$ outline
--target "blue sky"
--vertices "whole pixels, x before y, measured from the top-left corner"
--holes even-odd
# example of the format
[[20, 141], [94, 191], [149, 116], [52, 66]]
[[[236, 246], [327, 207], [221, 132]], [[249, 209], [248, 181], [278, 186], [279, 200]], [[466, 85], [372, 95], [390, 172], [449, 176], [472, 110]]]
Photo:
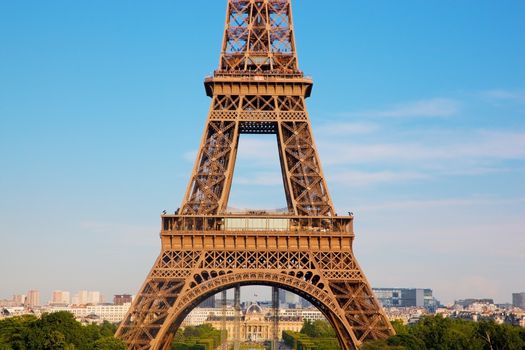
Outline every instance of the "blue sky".
[[[314, 78], [315, 86], [308, 105], [321, 158], [335, 205], [340, 213], [352, 210], [356, 215], [356, 254], [371, 282], [376, 287], [400, 286], [433, 288], [436, 296], [446, 303], [462, 297], [491, 297], [502, 302], [511, 300], [511, 293], [525, 290], [522, 274], [525, 263], [525, 26], [525, 2], [518, 0], [497, 1], [417, 0], [333, 1], [323, 8], [315, 0], [294, 1], [295, 28], [301, 68]], [[119, 292], [136, 292], [159, 251], [159, 213], [178, 208], [192, 167], [209, 104], [202, 85], [203, 78], [217, 68], [226, 1], [206, 1], [197, 8], [193, 2], [167, 1], [31, 1], [0, 1], [0, 281], [0, 298], [38, 288], [47, 297], [53, 289], [71, 290], [96, 289], [109, 296]], [[284, 207], [284, 196], [278, 167], [275, 138], [243, 135], [230, 206], [267, 208]]]

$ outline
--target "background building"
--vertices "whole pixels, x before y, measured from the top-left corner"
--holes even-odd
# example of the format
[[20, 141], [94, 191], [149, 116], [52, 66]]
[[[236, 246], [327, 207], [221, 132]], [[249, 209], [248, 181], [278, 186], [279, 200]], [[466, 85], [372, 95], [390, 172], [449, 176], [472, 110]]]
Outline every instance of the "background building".
[[27, 296], [25, 300], [25, 305], [29, 307], [33, 307], [41, 305], [40, 304], [40, 292], [37, 290], [30, 290], [27, 292]]
[[383, 307], [423, 307], [427, 309], [434, 309], [440, 304], [433, 296], [432, 289], [406, 288], [373, 288], [373, 291]]
[[300, 298], [300, 306], [304, 308], [309, 308], [313, 306], [309, 301], [301, 297]]
[[56, 290], [52, 292], [52, 297], [51, 304], [64, 304], [66, 305], [70, 303], [70, 294], [68, 291], [64, 291]]
[[54, 306], [44, 310], [47, 312], [67, 311], [73, 314], [77, 320], [86, 323], [94, 323], [106, 321], [113, 323], [116, 323], [122, 321], [130, 307], [131, 303], [126, 303], [122, 305], [93, 305], [89, 304], [80, 306], [79, 305], [63, 306]]
[[473, 298], [467, 298], [469, 299], [464, 299], [456, 300], [453, 307], [458, 308], [467, 309], [473, 306], [474, 305], [480, 306], [481, 305], [494, 305], [494, 300], [490, 298], [477, 299]]
[[87, 291], [79, 291], [73, 296], [72, 300], [72, 304], [77, 305], [83, 305], [87, 303]]
[[[241, 341], [264, 341], [272, 339], [273, 322], [272, 315], [272, 310], [263, 307], [255, 303], [248, 306], [246, 310], [241, 313], [239, 324], [240, 328], [239, 332]], [[287, 317], [279, 314], [278, 335], [281, 340], [283, 330], [289, 330], [299, 332], [303, 325], [303, 319], [300, 317]], [[210, 323], [215, 329], [222, 329], [223, 319], [220, 309], [218, 313], [210, 315], [205, 321], [205, 323]], [[229, 340], [233, 340], [234, 334], [234, 325], [235, 327], [234, 317], [227, 314], [225, 324]]]
[[284, 304], [288, 307], [292, 307], [299, 306], [300, 302], [300, 298], [298, 295], [283, 289], [279, 289], [279, 300], [280, 304]]
[[[182, 324], [183, 327], [200, 325], [205, 323], [209, 320], [217, 320], [222, 319], [223, 311], [221, 307], [212, 308], [196, 307], [187, 315]], [[279, 308], [279, 317], [284, 320], [297, 320], [297, 319], [314, 321], [317, 320], [326, 320], [323, 314], [319, 310], [314, 307], [308, 308]], [[233, 306], [229, 305], [225, 310], [225, 315], [228, 320], [233, 320], [235, 313]], [[268, 313], [271, 309], [271, 303], [258, 302], [258, 306]], [[254, 303], [243, 303], [241, 307], [244, 313]]]
[[310, 307], [306, 308], [298, 308], [280, 309], [279, 312], [281, 317], [292, 318], [300, 318], [303, 320], [313, 321], [320, 320], [327, 320], [324, 316], [321, 311], [314, 307]]
[[91, 304], [96, 305], [100, 303], [103, 303], [103, 299], [101, 293], [98, 291], [89, 291], [88, 293], [88, 297], [87, 304]]
[[[191, 326], [195, 326], [203, 324], [210, 318], [217, 317], [222, 317], [223, 313], [221, 308], [212, 308], [196, 307], [188, 314], [182, 323], [182, 327]], [[228, 319], [232, 319], [235, 315], [235, 311], [233, 307], [227, 307], [225, 311], [225, 315]]]
[[513, 293], [512, 296], [512, 305], [515, 307], [517, 307], [525, 310], [525, 292], [520, 292], [522, 293]]
[[129, 294], [123, 294], [119, 295], [114, 295], [113, 302], [114, 305], [122, 305], [126, 303], [131, 303], [132, 301], [132, 296]]
[[82, 290], [75, 294], [72, 299], [72, 304], [79, 305], [85, 305], [89, 304], [96, 305], [103, 302], [102, 294], [98, 291], [92, 291]]
[[16, 306], [21, 306], [25, 304], [26, 298], [27, 296], [23, 294], [15, 294], [17, 295], [13, 295], [13, 301], [15, 302]]
[[199, 306], [199, 307], [204, 308], [215, 308], [216, 306], [216, 302], [215, 295], [213, 295], [203, 301]]

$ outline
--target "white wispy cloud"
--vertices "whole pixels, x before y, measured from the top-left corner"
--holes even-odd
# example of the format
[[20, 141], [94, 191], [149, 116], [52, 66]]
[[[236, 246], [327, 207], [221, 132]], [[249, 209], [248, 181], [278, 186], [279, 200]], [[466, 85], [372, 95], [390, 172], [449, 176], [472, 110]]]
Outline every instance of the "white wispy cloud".
[[461, 104], [456, 100], [448, 98], [431, 98], [405, 103], [397, 104], [380, 109], [374, 109], [350, 112], [344, 114], [353, 117], [391, 117], [402, 118], [435, 117], [449, 117], [458, 114]]
[[323, 160], [329, 165], [360, 163], [377, 163], [408, 162], [423, 161], [427, 163], [434, 160], [446, 161], [453, 160], [469, 161], [473, 165], [479, 165], [472, 160], [502, 160], [525, 159], [525, 132], [513, 131], [485, 131], [481, 130], [464, 134], [459, 132], [446, 134], [443, 139], [426, 140], [424, 131], [419, 137], [414, 136], [412, 140], [398, 140], [385, 143], [355, 143], [345, 139], [324, 138], [320, 148], [324, 155]]
[[157, 243], [158, 231], [158, 227], [152, 225], [151, 227], [135, 225], [117, 222], [82, 221], [81, 221], [78, 228], [88, 240], [93, 241], [97, 240], [106, 244], [118, 242], [120, 244], [124, 244], [127, 246], [151, 246]]
[[[366, 132], [377, 140], [383, 135], [387, 138], [392, 134], [377, 133], [384, 130], [374, 126], [338, 123], [337, 129], [342, 133], [336, 132], [323, 125], [317, 133], [322, 163], [329, 171], [331, 181], [352, 186], [357, 186], [431, 179], [437, 176], [469, 176], [512, 171], [500, 163], [507, 160], [525, 160], [525, 132], [517, 131], [488, 131], [482, 130], [465, 132], [461, 131], [448, 131], [438, 132], [430, 130], [419, 130], [412, 134], [401, 135], [399, 139], [386, 142], [370, 142], [368, 138], [359, 140], [348, 138], [346, 130], [359, 130]], [[275, 171], [279, 163], [278, 149], [274, 137], [265, 138], [245, 138], [239, 148], [237, 170], [235, 181], [241, 185], [283, 186], [280, 173]], [[360, 166], [370, 164], [385, 168], [374, 171], [355, 170]], [[187, 159], [193, 161], [195, 152], [188, 152]], [[238, 165], [248, 165], [251, 169], [243, 169]]]
[[493, 207], [498, 206], [503, 206], [525, 204], [525, 198], [511, 198], [485, 197], [480, 196], [476, 197], [465, 197], [433, 199], [416, 199], [400, 200], [364, 205], [360, 206], [360, 210], [369, 211], [385, 211], [415, 209], [429, 209], [462, 207], [485, 206], [489, 206]]
[[519, 90], [497, 89], [493, 89], [491, 90], [487, 90], [480, 93], [480, 96], [486, 99], [493, 101], [506, 101], [525, 102], [525, 90]]
[[188, 151], [183, 154], [183, 159], [189, 162], [195, 162], [196, 156], [197, 158], [198, 150], [195, 149], [195, 150]]
[[[472, 196], [433, 199], [391, 200], [383, 205], [379, 203], [357, 207], [357, 225], [356, 252], [361, 262], [373, 267], [366, 272], [380, 277], [385, 263], [389, 263], [391, 252], [397, 252], [396, 268], [407, 272], [410, 277], [398, 276], [386, 276], [391, 284], [412, 284], [414, 276], [420, 276], [419, 283], [432, 287], [438, 297], [444, 301], [450, 301], [466, 293], [496, 297], [500, 300], [507, 300], [508, 292], [485, 289], [485, 282], [477, 283], [481, 278], [491, 280], [493, 285], [498, 285], [500, 280], [512, 279], [525, 263], [523, 248], [525, 244], [525, 223], [523, 213], [525, 198], [507, 198], [496, 195], [492, 197]], [[453, 283], [460, 280], [470, 287], [466, 290], [463, 285], [458, 289]], [[424, 270], [413, 261], [425, 261]], [[383, 260], [379, 250], [387, 256]], [[513, 288], [521, 288], [518, 281]], [[381, 276], [380, 284], [386, 283]], [[444, 275], [440, 271], [450, 271]]]
[[[339, 121], [323, 122], [314, 129], [322, 163], [326, 168], [331, 181], [352, 186], [357, 186], [414, 181], [423, 181], [446, 176], [471, 176], [516, 171], [521, 170], [504, 163], [510, 160], [525, 160], [525, 130], [507, 130], [455, 129], [447, 125], [436, 128], [427, 128], [420, 126], [401, 129], [386, 119], [376, 120], [372, 122]], [[276, 136], [262, 136], [242, 135], [239, 142], [235, 181], [239, 185], [283, 186], [280, 173], [275, 171], [279, 164], [279, 157]], [[450, 98], [431, 98], [408, 103], [396, 104], [388, 108], [352, 112], [352, 115], [384, 117], [447, 117], [461, 113], [461, 102]], [[505, 90], [491, 90], [485, 92], [486, 96], [503, 99], [513, 99], [521, 97], [520, 92]], [[196, 151], [186, 153], [185, 158], [192, 161], [195, 159]], [[373, 171], [362, 169], [372, 165]]]
[[374, 172], [358, 171], [339, 171], [330, 176], [329, 180], [340, 185], [349, 187], [360, 186], [365, 186], [375, 184], [395, 182], [402, 182], [420, 180], [430, 177], [426, 174], [418, 172], [392, 171], [378, 171]]
[[378, 124], [372, 123], [345, 122], [331, 122], [329, 123], [324, 123], [315, 129], [315, 133], [326, 135], [345, 135], [364, 134], [368, 134], [376, 131], [381, 128]]
[[[237, 159], [245, 159], [255, 163], [272, 163], [279, 157], [277, 143], [276, 139], [274, 135], [266, 136], [264, 139], [260, 137], [255, 138], [253, 137], [243, 137], [243, 134], [239, 141]], [[194, 162], [198, 154], [198, 150], [194, 149], [186, 152], [183, 154], [183, 158], [188, 161]]]

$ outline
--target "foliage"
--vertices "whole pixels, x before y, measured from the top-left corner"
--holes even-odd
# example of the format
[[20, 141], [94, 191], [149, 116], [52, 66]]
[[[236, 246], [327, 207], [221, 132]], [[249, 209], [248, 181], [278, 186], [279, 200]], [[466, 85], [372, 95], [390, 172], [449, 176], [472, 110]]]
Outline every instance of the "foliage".
[[394, 320], [390, 322], [395, 331], [397, 335], [404, 334], [408, 334], [408, 329], [407, 327], [402, 321], [398, 320]]
[[386, 341], [376, 341], [372, 342], [368, 342], [363, 344], [360, 348], [360, 350], [382, 350], [386, 349], [391, 350], [407, 350], [408, 348], [404, 346], [398, 346], [388, 345]]
[[73, 315], [68, 312], [58, 312], [56, 313], [44, 314], [39, 318], [32, 316], [25, 316], [8, 318], [0, 321], [0, 350], [53, 350], [57, 349], [66, 350], [116, 350], [125, 349], [125, 345], [119, 340], [112, 337], [117, 327], [105, 321], [101, 326], [93, 325], [84, 326], [75, 320]]
[[218, 347], [221, 343], [221, 331], [214, 328], [209, 324], [204, 324], [199, 326], [188, 326], [183, 329], [179, 329], [175, 335], [171, 346], [171, 350], [212, 350]]
[[30, 315], [23, 315], [25, 316], [8, 318], [0, 321], [0, 349], [25, 349], [25, 342], [23, 338], [22, 339], [22, 334], [29, 324], [33, 323], [38, 319], [34, 316]]
[[480, 321], [474, 332], [476, 337], [482, 340], [478, 343], [484, 345], [478, 349], [488, 350], [499, 349], [518, 350], [525, 349], [525, 342], [522, 337], [523, 331], [515, 327], [506, 324], [498, 325], [493, 322], [485, 321]]
[[525, 349], [525, 329], [505, 324], [499, 325], [491, 321], [483, 321], [477, 322], [446, 318], [439, 316], [424, 316], [416, 325], [404, 326], [398, 322], [392, 323], [398, 334], [385, 340], [367, 343], [362, 346], [361, 350], [395, 349], [418, 350], [514, 350]]
[[318, 337], [327, 338], [335, 338], [336, 336], [335, 332], [333, 328], [327, 321], [321, 320], [312, 321], [308, 320], [305, 320], [302, 328], [300, 332], [301, 333], [313, 338], [320, 338]]
[[[335, 337], [321, 337], [323, 336], [312, 337], [306, 334], [302, 330], [300, 333], [291, 331], [283, 331], [283, 336], [282, 338], [285, 344], [292, 349], [299, 350], [340, 350], [339, 343]], [[311, 324], [310, 322], [307, 326], [302, 328], [307, 332], [312, 332]], [[310, 334], [321, 334], [318, 328], [317, 330], [313, 329], [316, 331]], [[335, 335], [333, 331], [331, 332]]]
[[[379, 350], [383, 349], [392, 350], [516, 350], [525, 349], [525, 329], [505, 324], [499, 325], [491, 321], [485, 321], [475, 322], [456, 319], [444, 318], [440, 315], [423, 317], [418, 323], [408, 326], [399, 321], [393, 321], [392, 325], [396, 332], [396, 335], [382, 341], [368, 342], [362, 345], [360, 350]], [[296, 350], [306, 350], [313, 349], [320, 350], [331, 349], [333, 345], [337, 346], [333, 349], [339, 348], [337, 343], [326, 345], [321, 341], [332, 337], [335, 341], [335, 333], [327, 321], [319, 321], [311, 322], [305, 321], [301, 333], [289, 332], [283, 332], [283, 339], [290, 348]]]
[[117, 339], [112, 336], [106, 336], [101, 338], [94, 342], [94, 349], [97, 350], [126, 350], [126, 345]]

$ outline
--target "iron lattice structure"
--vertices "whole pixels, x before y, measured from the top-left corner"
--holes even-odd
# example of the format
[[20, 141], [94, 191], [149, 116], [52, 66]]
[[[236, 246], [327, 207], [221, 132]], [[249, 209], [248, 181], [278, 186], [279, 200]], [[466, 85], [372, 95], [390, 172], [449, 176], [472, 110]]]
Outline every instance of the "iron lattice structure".
[[[290, 0], [228, 0], [225, 31], [219, 68], [205, 83], [206, 92], [212, 101], [196, 162], [180, 211], [173, 215], [162, 215], [161, 234], [161, 252], [116, 334], [130, 349], [168, 349], [176, 330], [190, 311], [207, 297], [235, 286], [258, 284], [282, 288], [298, 294], [320, 309], [334, 328], [343, 350], [356, 349], [362, 342], [384, 338], [394, 333], [353, 253], [353, 216], [337, 216], [329, 195], [313, 137], [305, 102], [312, 90], [312, 80], [305, 77], [298, 67]], [[270, 214], [265, 212], [227, 213], [227, 205], [233, 176], [239, 136], [244, 133], [276, 135], [288, 210], [286, 214]]]

